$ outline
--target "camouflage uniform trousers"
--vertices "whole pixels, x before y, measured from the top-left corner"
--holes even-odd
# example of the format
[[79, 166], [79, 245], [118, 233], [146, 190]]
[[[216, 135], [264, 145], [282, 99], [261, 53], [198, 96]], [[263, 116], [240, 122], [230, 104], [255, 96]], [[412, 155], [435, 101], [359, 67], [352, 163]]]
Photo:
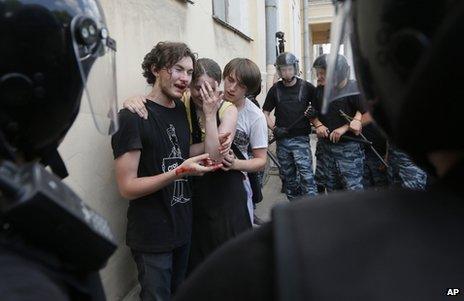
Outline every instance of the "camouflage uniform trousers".
[[359, 143], [353, 142], [345, 142], [333, 143], [326, 139], [321, 139], [318, 141], [318, 145], [321, 155], [321, 166], [324, 177], [325, 186], [328, 193], [337, 190], [363, 190], [363, 176], [364, 152]]
[[425, 188], [427, 180], [427, 176], [426, 172], [421, 169], [413, 163], [409, 156], [403, 152], [390, 146], [389, 151], [388, 163], [389, 165], [388, 173], [389, 179], [390, 184], [397, 185], [406, 188], [420, 190], [426, 189]]
[[364, 188], [373, 187], [384, 187], [389, 185], [387, 169], [380, 160], [373, 152], [370, 148], [365, 148], [364, 152], [365, 154], [364, 166], [363, 183]]
[[313, 196], [317, 194], [312, 167], [312, 156], [309, 141], [309, 136], [296, 136], [298, 137], [284, 138], [277, 140], [277, 156], [278, 160], [281, 165], [280, 173], [285, 177], [285, 190], [287, 198], [291, 201], [297, 197], [306, 195]]

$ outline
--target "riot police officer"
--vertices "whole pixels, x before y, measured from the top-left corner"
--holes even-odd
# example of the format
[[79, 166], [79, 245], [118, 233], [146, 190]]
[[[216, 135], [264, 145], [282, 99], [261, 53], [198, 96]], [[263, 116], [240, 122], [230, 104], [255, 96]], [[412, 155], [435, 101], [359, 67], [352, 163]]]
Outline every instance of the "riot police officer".
[[[407, 152], [419, 164], [435, 171], [439, 179], [424, 192], [399, 188], [381, 191], [347, 192], [318, 197], [309, 202], [295, 202], [273, 210], [273, 221], [254, 232], [245, 234], [216, 253], [185, 283], [176, 300], [198, 299], [221, 300], [437, 300], [455, 295], [464, 279], [464, 261], [464, 195], [462, 185], [464, 173], [464, 140], [460, 139], [464, 92], [461, 86], [464, 62], [461, 58], [463, 47], [457, 40], [464, 29], [464, 2], [451, 0], [436, 2], [396, 0], [346, 0], [335, 1], [337, 14], [332, 27], [331, 56], [328, 61], [327, 85], [332, 80], [331, 69], [343, 37], [343, 30], [348, 29], [358, 78], [365, 98], [378, 101], [372, 112], [375, 118], [396, 145]], [[431, 126], [424, 130], [417, 127], [432, 122]], [[212, 280], [205, 284], [206, 275]]]
[[[337, 54], [336, 61], [336, 66], [333, 70], [333, 78], [337, 82], [330, 99], [327, 103], [325, 113], [323, 110], [322, 95], [326, 94], [326, 78], [327, 55], [322, 55], [315, 60], [314, 64], [318, 80], [317, 97], [314, 103], [315, 115], [308, 117], [315, 128], [318, 139], [316, 153], [319, 171], [317, 179], [319, 186], [324, 186], [328, 192], [341, 189], [354, 190], [363, 189], [363, 175], [364, 153], [363, 149], [359, 142], [355, 142], [345, 138], [358, 135], [362, 127], [361, 120], [362, 116], [366, 111], [364, 99], [359, 94], [356, 81], [350, 79], [350, 67], [345, 56]], [[341, 115], [341, 111], [353, 119], [349, 122]]]
[[[312, 196], [316, 195], [316, 189], [312, 167], [312, 156], [309, 141], [309, 136], [311, 128], [309, 123], [305, 118], [301, 119], [310, 102], [314, 101], [314, 97], [315, 89], [313, 85], [297, 76], [299, 72], [299, 61], [293, 53], [284, 52], [277, 57], [275, 65], [279, 76], [281, 80], [277, 82], [270, 88], [263, 106], [263, 110], [268, 126], [273, 132], [276, 139], [277, 146], [276, 150], [278, 159], [281, 166], [280, 171], [285, 183], [285, 192], [287, 197], [290, 201], [302, 196]], [[275, 123], [270, 117], [270, 113], [275, 109]], [[295, 124], [298, 119], [300, 121]]]
[[[118, 128], [115, 122], [116, 106], [115, 66], [114, 61], [115, 43], [109, 35], [102, 10], [98, 0], [65, 0], [49, 1], [29, 0], [7, 1], [1, 0], [0, 6], [0, 220], [2, 228], [0, 234], [0, 295], [2, 300], [99, 300], [106, 299], [97, 273], [117, 246], [106, 221], [82, 202], [76, 194], [59, 179], [68, 175], [65, 166], [58, 153], [57, 148], [79, 112], [82, 93], [89, 101], [87, 106], [93, 114], [97, 129], [106, 134], [111, 133]], [[47, 164], [55, 174], [50, 173], [44, 168]], [[100, 81], [86, 81], [90, 76]], [[91, 68], [98, 61], [98, 68]]]

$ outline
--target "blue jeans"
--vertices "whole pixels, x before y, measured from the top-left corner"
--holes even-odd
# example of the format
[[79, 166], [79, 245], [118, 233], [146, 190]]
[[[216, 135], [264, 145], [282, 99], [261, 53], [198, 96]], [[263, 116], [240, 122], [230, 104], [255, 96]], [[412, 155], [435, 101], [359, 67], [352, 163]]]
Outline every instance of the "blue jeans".
[[277, 139], [277, 154], [278, 160], [281, 165], [281, 173], [284, 177], [285, 181], [286, 195], [290, 201], [297, 197], [306, 195], [313, 196], [317, 194], [313, 171], [312, 170], [312, 156], [309, 141], [309, 136], [297, 136], [297, 137]]
[[132, 250], [132, 254], [138, 270], [138, 279], [141, 286], [140, 298], [142, 301], [151, 300], [170, 300], [185, 277], [187, 267], [189, 251], [189, 244], [187, 244], [170, 251], [172, 252], [160, 253], [148, 253]]

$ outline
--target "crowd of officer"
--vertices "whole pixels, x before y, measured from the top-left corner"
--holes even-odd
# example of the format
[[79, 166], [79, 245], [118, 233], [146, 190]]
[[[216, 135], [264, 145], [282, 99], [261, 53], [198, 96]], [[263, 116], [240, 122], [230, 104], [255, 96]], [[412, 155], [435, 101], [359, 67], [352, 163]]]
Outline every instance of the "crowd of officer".
[[[324, 90], [326, 83], [328, 54], [324, 54], [316, 58], [313, 65], [317, 80], [317, 87], [298, 77], [299, 66], [297, 57], [291, 53], [285, 52], [278, 56], [275, 64], [280, 80], [275, 83], [268, 92], [263, 108], [269, 126], [277, 143], [277, 155], [280, 165], [280, 175], [283, 180], [286, 196], [290, 200], [303, 196], [308, 196], [340, 190], [358, 190], [391, 186], [398, 186], [414, 189], [426, 189], [427, 173], [414, 164], [408, 155], [390, 143], [382, 130], [375, 124], [368, 110], [372, 103], [362, 97], [355, 80], [351, 79], [351, 68], [345, 56], [338, 54], [334, 70], [337, 88], [325, 111], [323, 111]], [[309, 140], [310, 131], [316, 134], [317, 142], [315, 155], [316, 160], [314, 169]], [[275, 109], [275, 122], [269, 115]]]

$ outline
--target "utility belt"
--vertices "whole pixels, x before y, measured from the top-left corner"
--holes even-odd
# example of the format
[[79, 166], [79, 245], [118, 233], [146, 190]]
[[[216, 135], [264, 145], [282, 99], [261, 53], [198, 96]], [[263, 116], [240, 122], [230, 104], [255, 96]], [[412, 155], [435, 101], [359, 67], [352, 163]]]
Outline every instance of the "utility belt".
[[288, 135], [285, 136], [285, 138], [291, 138], [299, 136], [309, 136], [310, 132], [311, 134], [311, 130], [310, 128], [306, 128], [300, 129], [296, 128], [298, 129], [290, 129]]
[[0, 190], [3, 194], [0, 198], [0, 220], [2, 229], [1, 242], [6, 246], [14, 249], [15, 245], [20, 246], [23, 240], [25, 246], [29, 244], [44, 252], [56, 255], [60, 263], [69, 270], [80, 271], [94, 271], [103, 267], [111, 255], [116, 249], [117, 245], [108, 223], [104, 218], [90, 208], [65, 184], [57, 177], [49, 172], [40, 163], [30, 163], [19, 167], [9, 161], [3, 161], [0, 165]]

